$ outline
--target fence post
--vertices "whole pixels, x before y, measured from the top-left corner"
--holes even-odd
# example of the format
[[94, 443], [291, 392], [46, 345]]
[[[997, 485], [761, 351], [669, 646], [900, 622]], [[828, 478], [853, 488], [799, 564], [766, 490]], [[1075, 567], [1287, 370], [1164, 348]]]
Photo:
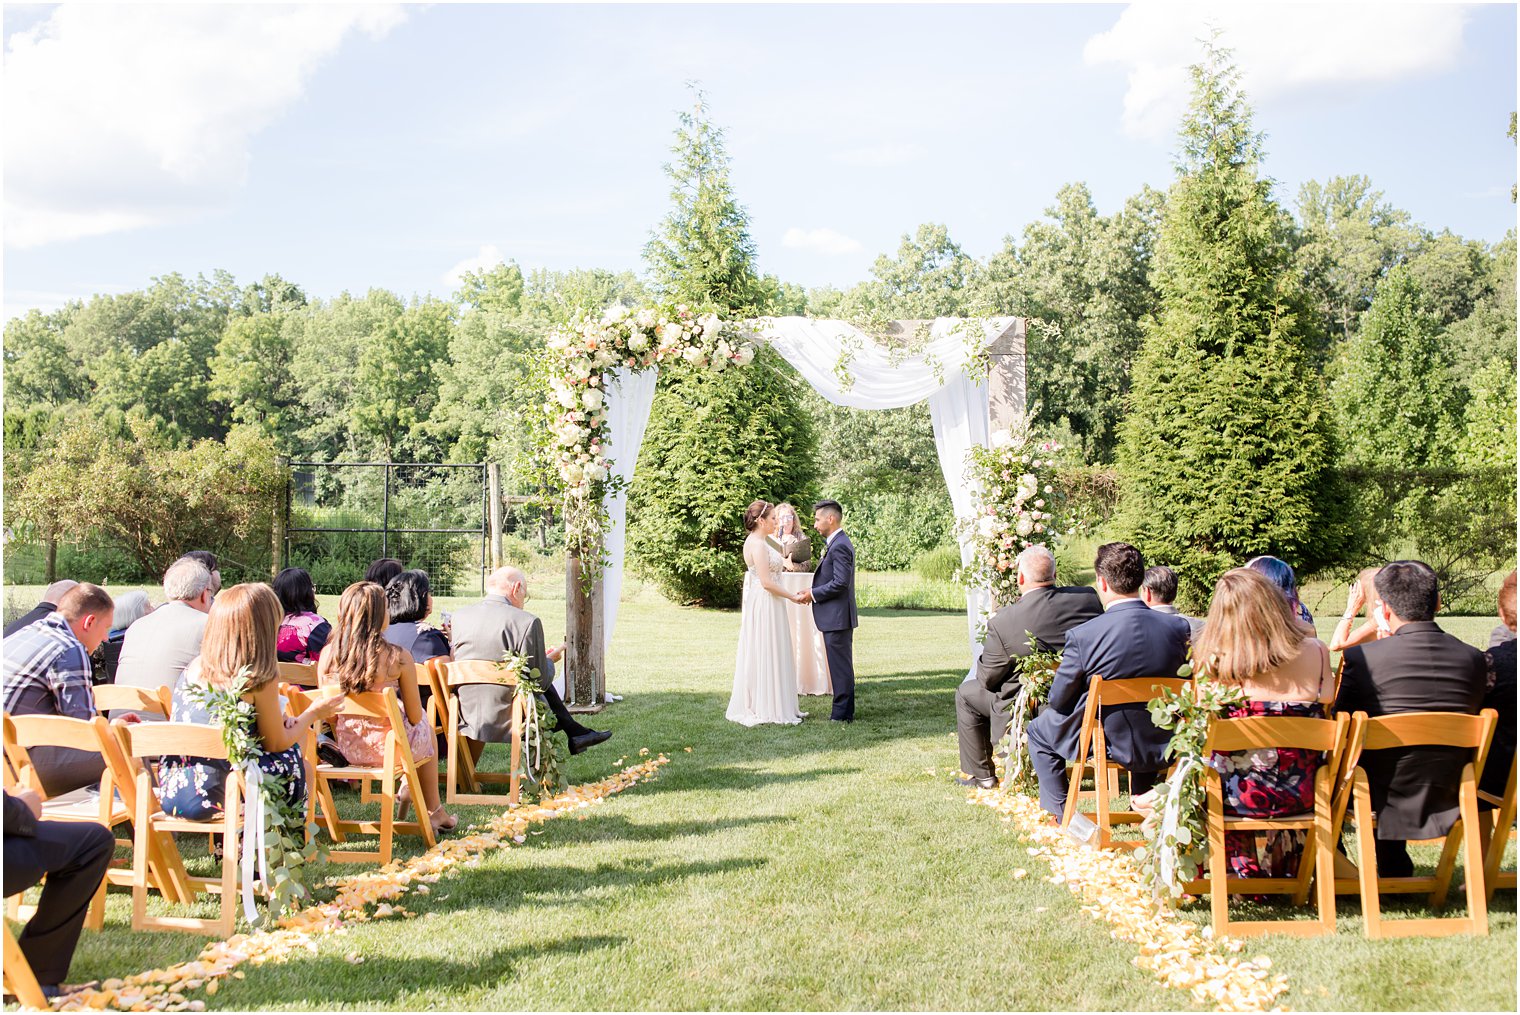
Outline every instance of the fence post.
[[389, 504], [391, 467], [389, 461], [386, 461], [383, 472], [383, 497], [382, 520], [382, 549], [381, 558], [389, 558], [388, 545], [389, 519]]
[[273, 508], [271, 530], [271, 559], [270, 572], [271, 578], [276, 577], [282, 568], [282, 557], [288, 520], [287, 516], [289, 508], [292, 478], [288, 456], [279, 455], [278, 460], [284, 483]]
[[488, 513], [491, 569], [495, 569], [503, 566], [501, 481], [499, 463], [487, 463]]

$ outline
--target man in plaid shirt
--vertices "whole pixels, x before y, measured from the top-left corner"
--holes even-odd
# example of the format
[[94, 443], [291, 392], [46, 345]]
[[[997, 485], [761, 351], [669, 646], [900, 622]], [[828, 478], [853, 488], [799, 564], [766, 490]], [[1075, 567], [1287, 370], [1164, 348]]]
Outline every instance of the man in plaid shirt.
[[[62, 595], [56, 611], [3, 639], [3, 690], [5, 711], [12, 715], [56, 715], [85, 719], [95, 716], [90, 655], [108, 635], [115, 607], [109, 594], [97, 585], [82, 583]], [[70, 749], [42, 747], [28, 751], [49, 798], [98, 782], [103, 771], [103, 761], [98, 754]]]

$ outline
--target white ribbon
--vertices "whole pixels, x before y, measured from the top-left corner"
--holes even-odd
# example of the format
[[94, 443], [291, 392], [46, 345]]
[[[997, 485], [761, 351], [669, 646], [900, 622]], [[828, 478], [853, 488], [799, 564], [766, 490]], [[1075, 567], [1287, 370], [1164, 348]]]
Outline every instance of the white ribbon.
[[1177, 887], [1175, 881], [1178, 850], [1174, 837], [1181, 818], [1181, 787], [1192, 772], [1203, 767], [1200, 757], [1190, 754], [1184, 756], [1167, 782], [1168, 788], [1157, 842], [1160, 882], [1170, 888]]
[[1015, 780], [1023, 775], [1027, 750], [1025, 744], [1027, 715], [1030, 696], [1029, 684], [1021, 682], [1020, 689], [1012, 706], [1008, 730], [1009, 744], [1009, 754], [1005, 764], [1005, 774], [1004, 787], [1010, 790], [1015, 784]]
[[259, 865], [259, 873], [267, 892], [270, 888], [267, 864], [265, 806], [264, 794], [262, 790], [265, 774], [259, 766], [257, 757], [243, 762], [243, 774], [245, 787], [241, 866], [241, 892], [245, 918], [252, 924], [257, 920], [256, 900], [253, 888], [255, 855]]

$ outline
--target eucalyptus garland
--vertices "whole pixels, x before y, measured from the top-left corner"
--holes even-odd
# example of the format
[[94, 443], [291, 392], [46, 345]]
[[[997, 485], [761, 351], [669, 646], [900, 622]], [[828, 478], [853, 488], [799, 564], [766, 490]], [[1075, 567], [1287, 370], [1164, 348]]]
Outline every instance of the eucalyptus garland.
[[[310, 866], [326, 858], [326, 848], [318, 841], [316, 825], [305, 825], [305, 808], [288, 800], [289, 778], [262, 771], [256, 787], [263, 801], [265, 861], [270, 881], [263, 886], [268, 910], [257, 922], [271, 925], [286, 907], [311, 897]], [[255, 734], [256, 718], [253, 702], [245, 697], [249, 690], [248, 671], [242, 670], [222, 689], [198, 681], [186, 683], [186, 693], [209, 713], [211, 724], [219, 725], [230, 764], [236, 769], [245, 769], [250, 763], [256, 766], [263, 751], [261, 742]], [[243, 850], [254, 848], [254, 844], [244, 841]], [[250, 780], [247, 785], [253, 790], [255, 783]]]
[[528, 714], [523, 736], [523, 749], [518, 774], [537, 785], [540, 799], [546, 799], [568, 784], [564, 771], [565, 759], [559, 739], [552, 735], [558, 728], [552, 714], [546, 715], [538, 697], [543, 691], [542, 675], [536, 667], [531, 666], [528, 656], [507, 652], [500, 661], [504, 670], [515, 675], [518, 682], [518, 693], [526, 695]]
[[1029, 653], [1015, 661], [1020, 681], [1020, 689], [1010, 707], [1010, 719], [999, 745], [999, 753], [1008, 759], [1004, 771], [1003, 788], [1005, 792], [1035, 793], [1039, 789], [1029, 753], [1026, 728], [1028, 723], [1048, 701], [1053, 680], [1062, 658], [1061, 653], [1042, 650], [1034, 634], [1027, 632]]

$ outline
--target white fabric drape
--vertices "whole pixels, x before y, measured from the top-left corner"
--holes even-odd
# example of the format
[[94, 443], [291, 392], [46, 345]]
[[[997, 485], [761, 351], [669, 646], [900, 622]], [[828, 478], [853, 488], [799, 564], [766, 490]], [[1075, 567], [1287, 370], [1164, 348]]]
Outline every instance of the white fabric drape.
[[[786, 317], [756, 321], [760, 334], [824, 397], [833, 403], [860, 409], [900, 408], [928, 400], [940, 463], [957, 519], [970, 515], [972, 498], [964, 477], [965, 460], [971, 446], [988, 443], [988, 391], [985, 381], [972, 382], [963, 371], [969, 357], [1011, 325], [1012, 318], [992, 318], [977, 322], [945, 317], [927, 323], [928, 340], [918, 353], [896, 357], [854, 326], [844, 321]], [[621, 368], [614, 372], [606, 393], [613, 473], [631, 481], [654, 398], [657, 369], [635, 373]], [[610, 647], [617, 617], [626, 541], [626, 491], [608, 499], [610, 525], [605, 542], [609, 560], [604, 572], [604, 648]], [[973, 668], [980, 649], [975, 630], [988, 593], [984, 591], [967, 594], [968, 637]], [[968, 558], [969, 546], [961, 544], [963, 562]]]

